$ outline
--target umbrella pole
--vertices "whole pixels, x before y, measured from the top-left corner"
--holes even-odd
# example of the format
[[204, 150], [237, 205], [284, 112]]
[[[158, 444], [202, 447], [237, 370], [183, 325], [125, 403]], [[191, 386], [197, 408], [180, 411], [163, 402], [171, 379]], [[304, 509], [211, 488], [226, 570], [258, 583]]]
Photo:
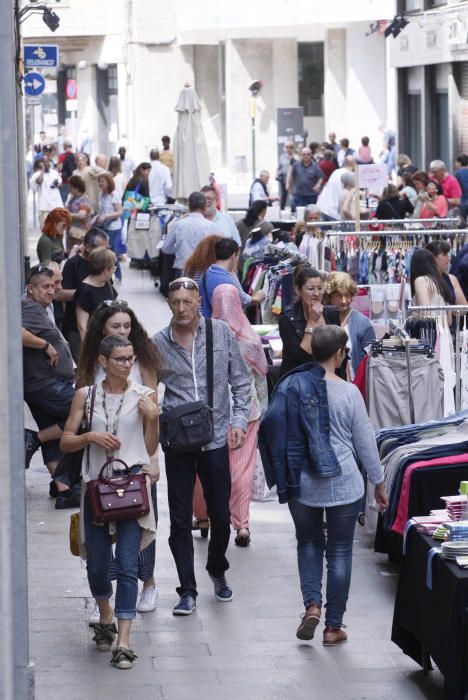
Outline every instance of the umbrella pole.
[[256, 98], [252, 96], [251, 101], [251, 120], [252, 142], [252, 171], [253, 181], [256, 177]]

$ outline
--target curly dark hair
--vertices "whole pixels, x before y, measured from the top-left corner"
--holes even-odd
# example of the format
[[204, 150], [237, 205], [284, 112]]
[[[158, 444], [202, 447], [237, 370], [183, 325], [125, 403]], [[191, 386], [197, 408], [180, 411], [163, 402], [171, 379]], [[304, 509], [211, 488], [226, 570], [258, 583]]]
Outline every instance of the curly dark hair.
[[89, 318], [86, 336], [81, 346], [80, 354], [77, 371], [76, 388], [93, 385], [99, 352], [99, 346], [104, 336], [104, 327], [108, 320], [117, 313], [127, 313], [131, 320], [131, 328], [129, 338], [140, 365], [155, 372], [157, 376], [160, 365], [160, 360], [158, 351], [131, 308], [117, 305], [112, 306], [102, 303]]

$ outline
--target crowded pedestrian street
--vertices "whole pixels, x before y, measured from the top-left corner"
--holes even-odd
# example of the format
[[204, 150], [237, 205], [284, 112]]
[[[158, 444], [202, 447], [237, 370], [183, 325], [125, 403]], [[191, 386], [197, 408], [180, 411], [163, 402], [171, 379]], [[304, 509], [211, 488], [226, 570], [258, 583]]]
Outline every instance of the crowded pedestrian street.
[[[195, 565], [199, 589], [196, 613], [186, 618], [174, 617], [171, 611], [177, 596], [175, 589], [177, 574], [168, 543], [169, 519], [163, 454], [160, 450], [161, 478], [158, 484], [159, 525], [157, 535], [155, 576], [159, 594], [155, 611], [138, 615], [131, 636], [139, 657], [134, 672], [128, 675], [115, 672], [103, 654], [96, 654], [88, 621], [95, 604], [89, 593], [85, 564], [69, 553], [69, 511], [57, 511], [48, 495], [49, 478], [39, 453], [34, 456], [26, 478], [27, 490], [31, 655], [36, 667], [36, 699], [45, 700], [96, 698], [107, 700], [148, 697], [154, 700], [268, 700], [276, 698], [347, 700], [439, 700], [443, 679], [436, 669], [424, 678], [422, 670], [390, 641], [398, 568], [388, 562], [388, 556], [374, 553], [372, 538], [358, 525], [354, 545], [353, 575], [346, 621], [350, 641], [341, 648], [325, 648], [320, 639], [303, 643], [294, 636], [302, 605], [297, 575], [296, 541], [288, 508], [274, 500], [250, 504], [252, 544], [246, 549], [234, 547], [232, 535], [228, 553], [230, 568], [228, 572], [234, 595], [232, 603], [224, 606], [213, 597], [211, 582], [204, 568], [208, 541], [194, 533]], [[150, 335], [168, 323], [169, 309], [148, 273], [126, 268], [118, 294], [133, 308]]]
[[468, 700], [468, 0], [275, 0], [212, 5], [206, 0], [100, 0], [1, 0], [0, 5], [0, 162], [0, 345], [0, 595], [4, 620], [0, 628], [0, 700]]

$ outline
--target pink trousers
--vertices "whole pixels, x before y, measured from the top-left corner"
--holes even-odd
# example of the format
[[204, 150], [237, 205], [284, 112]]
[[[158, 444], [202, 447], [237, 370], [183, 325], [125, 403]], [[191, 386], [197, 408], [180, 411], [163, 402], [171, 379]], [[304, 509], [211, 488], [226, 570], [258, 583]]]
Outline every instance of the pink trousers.
[[[253, 480], [256, 461], [257, 443], [257, 438], [260, 420], [248, 422], [248, 427], [243, 447], [236, 450], [229, 450], [229, 454], [231, 478], [231, 489], [230, 506], [232, 527], [236, 530], [249, 527], [249, 508], [253, 485]], [[194, 492], [193, 505], [193, 516], [199, 521], [208, 519], [206, 505], [201, 484], [197, 476]]]

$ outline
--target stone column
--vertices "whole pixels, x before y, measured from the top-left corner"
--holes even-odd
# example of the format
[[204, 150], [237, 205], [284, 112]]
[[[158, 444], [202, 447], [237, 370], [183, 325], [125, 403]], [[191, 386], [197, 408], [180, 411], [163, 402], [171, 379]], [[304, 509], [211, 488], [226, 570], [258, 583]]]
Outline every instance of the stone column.
[[8, 178], [2, 177], [0, 185], [0, 323], [1, 360], [0, 367], [0, 443], [2, 450], [0, 462], [0, 564], [1, 579], [0, 592], [2, 619], [0, 630], [0, 699], [5, 700], [29, 700], [34, 697], [31, 668], [29, 664], [25, 502], [22, 366], [20, 294], [21, 288], [20, 222], [19, 215], [20, 207], [18, 174], [24, 168], [24, 155], [17, 152], [17, 121], [15, 71], [14, 59], [16, 52], [14, 41], [13, 2], [1, 2], [0, 7], [0, 56], [3, 68], [0, 78], [0, 162], [12, 164]]
[[336, 132], [338, 138], [346, 132], [347, 120], [347, 94], [346, 86], [347, 80], [346, 57], [346, 29], [329, 29], [326, 31], [324, 64], [325, 72], [324, 97], [325, 139], [330, 131]]

